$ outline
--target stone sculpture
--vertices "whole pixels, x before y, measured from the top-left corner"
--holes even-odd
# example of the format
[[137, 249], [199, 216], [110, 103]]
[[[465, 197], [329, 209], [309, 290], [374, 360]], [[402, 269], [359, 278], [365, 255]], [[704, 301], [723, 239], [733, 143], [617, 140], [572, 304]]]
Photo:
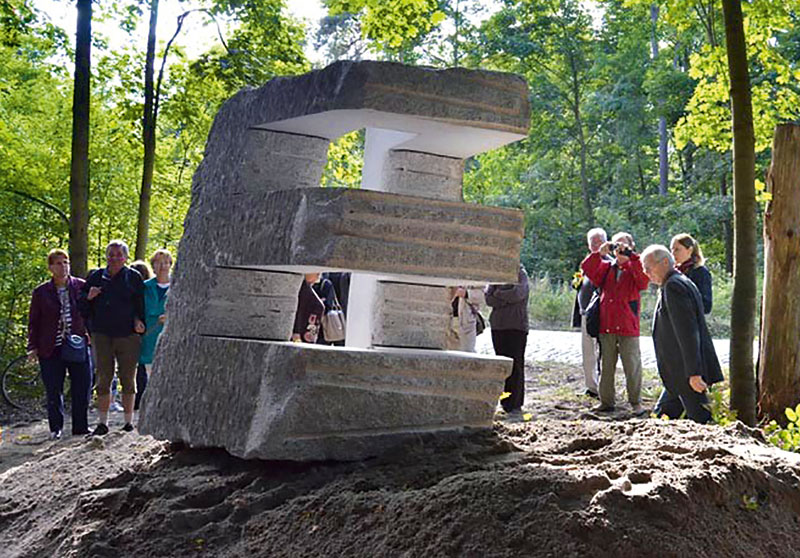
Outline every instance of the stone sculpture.
[[[524, 219], [519, 211], [463, 203], [461, 185], [464, 158], [525, 138], [530, 118], [526, 83], [514, 75], [461, 69], [437, 70], [372, 61], [340, 62], [302, 76], [275, 79], [260, 88], [242, 90], [221, 107], [209, 135], [204, 159], [196, 173], [167, 308], [168, 322], [160, 341], [141, 415], [140, 432], [201, 447], [222, 447], [239, 457], [289, 460], [356, 459], [378, 454], [417, 434], [489, 426], [503, 383], [511, 368], [510, 359], [444, 351], [450, 308], [446, 285], [516, 281]], [[352, 271], [346, 348], [289, 343], [302, 272], [327, 270]], [[349, 131], [367, 129], [361, 190], [319, 187], [330, 141]]]

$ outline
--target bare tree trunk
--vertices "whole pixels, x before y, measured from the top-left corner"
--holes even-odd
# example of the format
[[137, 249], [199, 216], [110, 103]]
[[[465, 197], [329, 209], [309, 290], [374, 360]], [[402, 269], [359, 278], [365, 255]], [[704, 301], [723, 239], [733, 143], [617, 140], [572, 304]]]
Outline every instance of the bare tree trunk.
[[91, 0], [78, 0], [73, 101], [72, 148], [69, 192], [70, 196], [70, 215], [69, 238], [70, 258], [73, 275], [84, 277], [88, 271], [89, 171], [89, 156], [90, 86], [91, 22], [92, 13]]
[[[668, 142], [666, 118], [662, 116], [658, 119], [659, 142], [659, 194], [666, 197], [668, 190]], [[651, 41], [651, 48], [652, 56], [654, 60], [658, 57], [659, 52], [657, 36], [657, 22], [659, 15], [659, 9], [658, 5], [654, 3], [650, 8], [652, 26]], [[660, 98], [657, 103], [662, 104]]]
[[149, 228], [150, 205], [154, 167], [156, 141], [155, 132], [156, 119], [154, 105], [154, 64], [156, 37], [156, 30], [159, 0], [151, 0], [151, 6], [147, 45], [145, 71], [145, 97], [143, 121], [143, 133], [144, 155], [143, 170], [138, 211], [137, 232], [135, 252], [135, 259], [145, 259], [148, 240]]
[[764, 220], [764, 247], [765, 261], [760, 361], [762, 366], [759, 372], [759, 415], [786, 424], [784, 410], [788, 407], [795, 407], [800, 400], [800, 294], [800, 125], [785, 124], [777, 127], [774, 138], [771, 165], [767, 180], [772, 199], [768, 204]]
[[756, 208], [754, 178], [755, 153], [751, 93], [741, 4], [741, 0], [722, 0], [725, 25], [727, 58], [730, 77], [733, 136], [734, 216], [735, 251], [734, 266], [734, 285], [732, 294], [731, 319], [730, 363], [731, 408], [736, 411], [740, 421], [754, 426], [756, 417], [755, 409], [756, 391], [753, 361], [753, 344], [756, 309], [756, 271], [757, 267]]

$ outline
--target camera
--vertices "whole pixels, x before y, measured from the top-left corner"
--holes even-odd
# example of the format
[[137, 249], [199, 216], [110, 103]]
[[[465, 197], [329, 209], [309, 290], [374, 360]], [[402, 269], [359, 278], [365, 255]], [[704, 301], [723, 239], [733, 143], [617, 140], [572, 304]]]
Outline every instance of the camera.
[[628, 257], [633, 253], [632, 249], [626, 246], [615, 243], [610, 243], [609, 248], [612, 253], [618, 252], [618, 254]]

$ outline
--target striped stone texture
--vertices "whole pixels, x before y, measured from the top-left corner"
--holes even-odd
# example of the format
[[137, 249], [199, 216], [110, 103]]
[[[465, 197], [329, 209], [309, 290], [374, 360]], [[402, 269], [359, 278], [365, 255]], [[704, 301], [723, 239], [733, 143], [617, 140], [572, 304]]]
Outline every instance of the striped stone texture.
[[218, 245], [226, 247], [225, 251], [218, 253], [216, 265], [253, 267], [264, 266], [284, 271], [297, 271], [305, 268], [354, 270], [392, 276], [410, 277], [420, 284], [456, 284], [460, 282], [516, 282], [520, 247], [523, 234], [523, 216], [521, 211], [363, 190], [313, 188], [273, 192], [262, 196], [243, 195], [230, 198], [226, 213], [237, 216], [226, 229], [215, 231]]
[[353, 350], [301, 344], [203, 337], [195, 343], [197, 359], [206, 365], [197, 369], [184, 360], [173, 363], [169, 380], [177, 393], [192, 394], [177, 401], [160, 398], [150, 399], [141, 428], [157, 438], [180, 440], [196, 447], [222, 447], [232, 454], [244, 458], [299, 460], [358, 459], [378, 455], [425, 433], [462, 431], [466, 428], [490, 427], [495, 405], [513, 363], [504, 357], [479, 357], [458, 353], [416, 350]]

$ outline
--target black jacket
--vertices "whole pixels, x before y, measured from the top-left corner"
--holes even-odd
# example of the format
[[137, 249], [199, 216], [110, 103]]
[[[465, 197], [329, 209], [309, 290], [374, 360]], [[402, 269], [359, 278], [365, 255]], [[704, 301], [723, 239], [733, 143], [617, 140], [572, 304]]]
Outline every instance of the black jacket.
[[712, 277], [710, 271], [704, 266], [693, 266], [686, 274], [694, 283], [698, 289], [703, 303], [704, 313], [709, 314], [712, 309], [712, 304], [713, 300], [712, 295]]
[[674, 393], [679, 393], [688, 387], [688, 376], [701, 375], [706, 383], [710, 385], [724, 379], [705, 320], [700, 293], [694, 283], [686, 276], [674, 270], [660, 288], [654, 316], [653, 337], [659, 373], [666, 388]]
[[[144, 284], [140, 274], [135, 270], [125, 266], [113, 277], [109, 276], [105, 268], [96, 269], [89, 274], [81, 290], [78, 301], [78, 305], [82, 315], [87, 322], [90, 332], [102, 333], [111, 337], [125, 337], [134, 333], [134, 319], [137, 318], [144, 323], [145, 319], [144, 306]], [[86, 298], [91, 287], [98, 287], [102, 288], [102, 293], [90, 301]]]
[[490, 322], [491, 330], [515, 330], [528, 332], [529, 328], [528, 314], [529, 280], [524, 267], [520, 264], [518, 275], [518, 282], [514, 284], [488, 284], [484, 290], [486, 304], [491, 307]]

